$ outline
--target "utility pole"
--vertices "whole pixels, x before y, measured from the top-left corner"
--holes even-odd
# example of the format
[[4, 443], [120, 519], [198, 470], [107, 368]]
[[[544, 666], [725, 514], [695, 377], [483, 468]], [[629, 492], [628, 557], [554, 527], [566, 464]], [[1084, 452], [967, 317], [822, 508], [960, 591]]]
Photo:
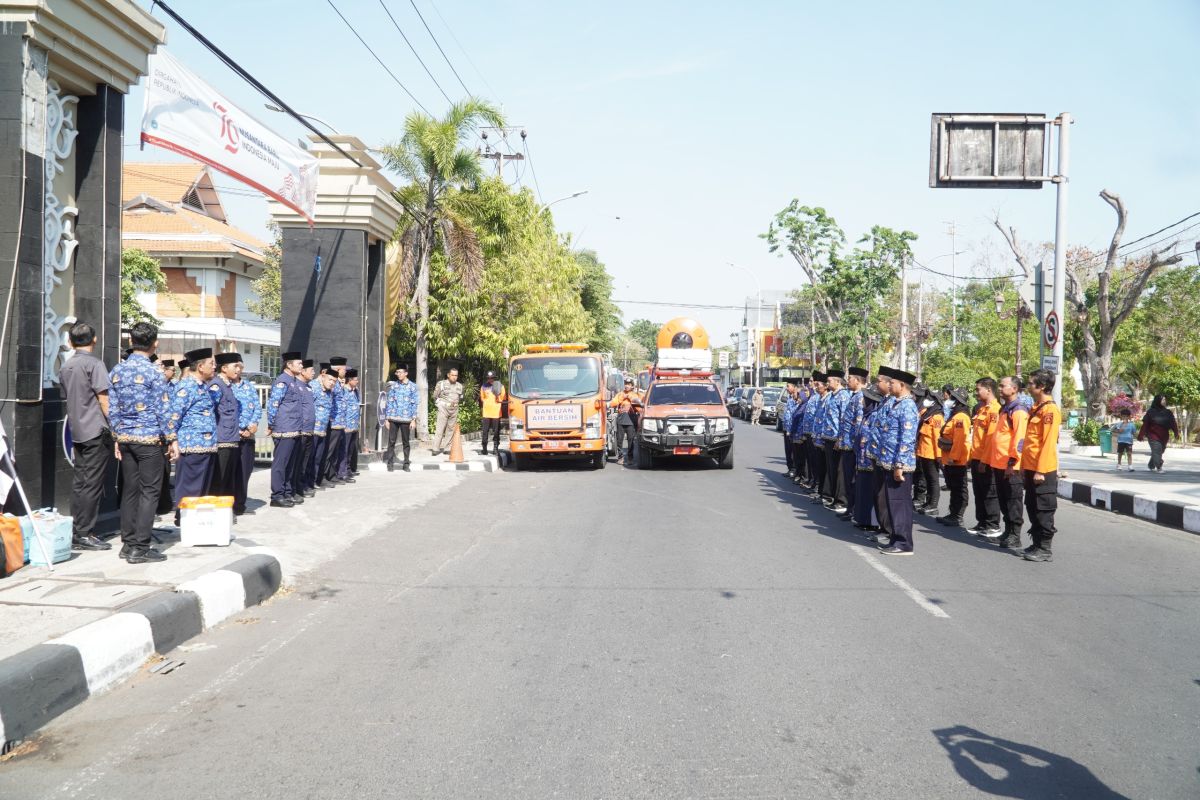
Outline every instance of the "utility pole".
[[907, 279], [908, 259], [902, 256], [901, 265], [901, 315], [898, 348], [898, 368], [905, 371], [907, 367], [907, 340], [908, 318], [908, 288]]
[[952, 317], [952, 345], [957, 346], [957, 303], [956, 280], [956, 226], [954, 221], [948, 221], [944, 223], [949, 226], [948, 233], [952, 241], [951, 254], [951, 295]]
[[810, 301], [810, 346], [811, 350], [810, 357], [810, 365], [812, 369], [816, 370], [816, 361], [817, 357], [816, 344], [815, 306], [815, 301]]
[[917, 316], [917, 328], [915, 342], [915, 372], [919, 378], [921, 374], [922, 362], [922, 352], [924, 325], [923, 314], [923, 285], [919, 279], [917, 290], [918, 297]]
[[[1054, 267], [1053, 304], [1051, 314], [1055, 317], [1058, 327], [1058, 334], [1053, 347], [1053, 355], [1057, 360], [1058, 372], [1053, 391], [1053, 400], [1061, 406], [1063, 375], [1065, 292], [1065, 286], [1067, 281], [1066, 266], [1068, 193], [1069, 183], [1069, 134], [1072, 120], [1070, 112], [1062, 112], [1058, 118], [1059, 131], [1058, 174], [1053, 181], [1057, 184]], [[1045, 337], [1044, 327], [1047, 320], [1042, 320], [1040, 333]]]
[[497, 177], [502, 177], [503, 171], [503, 166], [505, 161], [523, 161], [525, 157], [522, 153], [508, 154], [503, 154], [499, 152], [488, 152], [476, 151], [480, 158], [491, 159], [496, 160], [496, 171]]

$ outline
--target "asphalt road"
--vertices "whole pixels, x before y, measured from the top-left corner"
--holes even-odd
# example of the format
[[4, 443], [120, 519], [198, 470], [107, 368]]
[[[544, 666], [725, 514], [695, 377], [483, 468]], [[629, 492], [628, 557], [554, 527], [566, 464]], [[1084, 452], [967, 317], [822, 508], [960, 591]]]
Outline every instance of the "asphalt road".
[[[737, 423], [736, 469], [574, 470], [475, 476], [418, 511], [409, 512], [315, 572], [295, 591], [247, 612], [172, 656], [187, 662], [169, 675], [143, 675], [63, 716], [35, 742], [37, 750], [0, 766], [0, 797], [5, 798], [893, 798], [1190, 798], [1200, 797], [1200, 538], [1068, 504], [1061, 509], [1055, 562], [1034, 565], [963, 535], [920, 529], [914, 557], [884, 561], [847, 527], [781, 482], [778, 434]], [[330, 537], [354, 519], [331, 519]]]

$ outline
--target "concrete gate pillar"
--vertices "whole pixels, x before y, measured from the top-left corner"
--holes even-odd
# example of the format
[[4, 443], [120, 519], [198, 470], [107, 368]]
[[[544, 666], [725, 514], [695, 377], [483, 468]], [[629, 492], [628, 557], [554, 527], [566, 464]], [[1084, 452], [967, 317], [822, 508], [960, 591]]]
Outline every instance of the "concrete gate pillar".
[[281, 350], [302, 350], [307, 357], [326, 362], [333, 355], [345, 355], [360, 374], [360, 391], [367, 406], [362, 416], [361, 440], [373, 446], [377, 423], [375, 407], [377, 395], [389, 369], [386, 341], [391, 325], [385, 318], [385, 253], [403, 210], [392, 194], [395, 189], [361, 140], [353, 136], [337, 135], [328, 137], [362, 165], [355, 164], [319, 138], [311, 135], [310, 151], [320, 160], [315, 221], [312, 226], [292, 210], [273, 202], [269, 204], [272, 217], [282, 230]]
[[89, 322], [98, 330], [98, 354], [110, 366], [116, 362], [120, 345], [121, 172], [124, 96], [146, 71], [148, 55], [166, 39], [163, 26], [131, 0], [0, 0], [0, 330], [0, 411], [30, 503], [68, 510], [72, 473], [61, 446], [65, 408], [56, 374], [68, 352], [66, 331], [77, 319]]

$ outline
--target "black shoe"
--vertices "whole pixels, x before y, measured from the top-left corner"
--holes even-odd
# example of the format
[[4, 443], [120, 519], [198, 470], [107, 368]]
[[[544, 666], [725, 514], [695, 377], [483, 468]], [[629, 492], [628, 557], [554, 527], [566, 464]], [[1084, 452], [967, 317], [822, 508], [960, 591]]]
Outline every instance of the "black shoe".
[[1019, 535], [1006, 535], [1001, 537], [997, 543], [1002, 549], [1019, 550], [1021, 545], [1021, 541]]
[[431, 451], [432, 456], [437, 456], [441, 454], [443, 452], [440, 450], [435, 449]]
[[340, 479], [342, 483], [355, 483], [356, 479], [352, 476], [348, 476]]
[[402, 466], [402, 470], [406, 472], [411, 472], [411, 468], [409, 463], [405, 462]]
[[124, 544], [121, 548], [119, 552], [119, 558], [125, 559], [132, 553], [135, 548], [133, 545], [128, 544]]
[[878, 551], [882, 554], [906, 556], [914, 554], [912, 550], [902, 547], [898, 544], [894, 544], [888, 547], [880, 547]]
[[990, 540], [995, 540], [1003, 538], [1005, 534], [998, 526], [993, 527], [985, 527], [979, 535]]
[[962, 527], [962, 520], [959, 518], [949, 514], [936, 518], [937, 522], [943, 525], [951, 527]]
[[486, 449], [482, 449], [484, 450], [481, 450], [481, 455], [485, 456], [489, 455], [488, 451]]
[[295, 504], [290, 498], [283, 498], [281, 499], [272, 499], [270, 502], [270, 507], [293, 508]]
[[978, 534], [984, 532], [989, 527], [983, 523], [978, 523], [967, 530], [969, 530], [972, 533]]
[[103, 551], [110, 550], [112, 545], [90, 534], [78, 537], [73, 537], [71, 545], [71, 550], [86, 551]]
[[854, 523], [854, 527], [863, 531], [875, 531], [878, 529], [877, 526], [871, 525], [866, 525], [858, 523]]
[[290, 499], [294, 505], [302, 505], [305, 501], [303, 496], [299, 494], [292, 494]]
[[836, 503], [831, 506], [831, 510], [840, 516], [849, 516], [850, 512], [846, 506], [839, 503]]
[[388, 462], [386, 466], [387, 466], [387, 471], [389, 472], [393, 472], [395, 468], [393, 463], [392, 462]]
[[1047, 562], [1052, 561], [1052, 552], [1039, 548], [1031, 550], [1026, 550], [1023, 556], [1024, 560], [1035, 562]]
[[128, 563], [135, 564], [153, 562], [161, 562], [167, 559], [166, 555], [149, 547], [137, 547], [130, 552], [126, 559]]
[[302, 492], [303, 497], [307, 498], [311, 498], [315, 497], [316, 493], [314, 489], [307, 489]]

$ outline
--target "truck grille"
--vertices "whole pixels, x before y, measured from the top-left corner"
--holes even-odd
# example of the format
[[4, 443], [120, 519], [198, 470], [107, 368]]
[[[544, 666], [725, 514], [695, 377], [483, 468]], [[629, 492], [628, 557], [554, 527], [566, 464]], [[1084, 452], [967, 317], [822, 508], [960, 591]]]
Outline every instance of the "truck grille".
[[706, 432], [706, 420], [702, 417], [673, 417], [665, 419], [665, 427], [663, 432], [668, 435], [697, 436], [704, 436]]

